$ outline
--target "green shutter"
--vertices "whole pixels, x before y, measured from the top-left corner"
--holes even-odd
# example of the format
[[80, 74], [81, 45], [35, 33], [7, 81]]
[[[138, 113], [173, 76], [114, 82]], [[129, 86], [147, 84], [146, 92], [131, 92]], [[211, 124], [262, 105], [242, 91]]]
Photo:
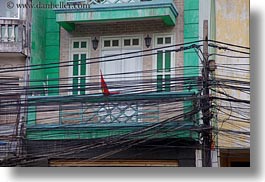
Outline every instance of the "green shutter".
[[86, 75], [86, 54], [81, 54], [81, 75]]
[[86, 54], [81, 54], [81, 75], [84, 75], [84, 77], [81, 77], [80, 80], [80, 94], [84, 95], [85, 94], [86, 82]]
[[81, 95], [85, 95], [86, 81], [86, 77], [81, 77], [80, 80], [80, 93]]
[[163, 51], [158, 51], [157, 54], [157, 72], [162, 72], [163, 70]]
[[165, 75], [165, 91], [170, 92], [171, 88], [170, 89], [171, 85], [171, 80], [170, 82], [171, 77], [169, 73], [168, 75]]
[[171, 53], [170, 51], [166, 51], [165, 54], [165, 72], [169, 72], [169, 74], [165, 75], [165, 87], [164, 85], [165, 91], [171, 92], [170, 91], [171, 89], [170, 88], [171, 84], [170, 81], [171, 83], [170, 79], [171, 63]]
[[163, 90], [163, 76], [161, 75], [157, 75], [157, 90], [158, 92], [162, 92]]
[[78, 74], [79, 60], [79, 55], [78, 54], [74, 54], [73, 57], [73, 76], [77, 76]]
[[[158, 73], [163, 71], [163, 51], [158, 51], [157, 54], [157, 71]], [[157, 91], [159, 92], [163, 91], [163, 76], [161, 75], [157, 75]]]
[[[78, 54], [74, 54], [73, 57], [73, 76], [78, 76], [79, 59], [79, 55]], [[73, 94], [76, 95], [78, 94], [78, 77], [74, 77], [73, 80]]]
[[74, 77], [73, 80], [73, 95], [78, 95], [78, 77]]
[[170, 72], [171, 70], [171, 52], [170, 51], [166, 51], [165, 54], [165, 72]]

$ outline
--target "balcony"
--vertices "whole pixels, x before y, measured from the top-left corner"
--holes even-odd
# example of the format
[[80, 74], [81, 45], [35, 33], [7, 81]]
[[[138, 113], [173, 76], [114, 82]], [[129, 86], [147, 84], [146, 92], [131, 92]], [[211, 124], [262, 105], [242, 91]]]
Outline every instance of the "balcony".
[[161, 19], [168, 26], [174, 26], [176, 23], [176, 17], [178, 16], [178, 12], [173, 0], [166, 0], [162, 1], [154, 0], [70, 0], [58, 0], [56, 4], [60, 5], [59, 8], [54, 9], [56, 14], [56, 21], [68, 31], [71, 31], [75, 29], [75, 24], [83, 22], [90, 23], [97, 22], [109, 22], [137, 20], [156, 19]]
[[[66, 96], [38, 96], [30, 97], [28, 101], [29, 109], [27, 128], [27, 138], [31, 140], [50, 140], [73, 139], [98, 139], [106, 137], [120, 137], [125, 135], [129, 138], [138, 137], [142, 138], [147, 136], [151, 138], [191, 138], [196, 139], [198, 133], [188, 130], [196, 124], [191, 118], [189, 121], [183, 113], [182, 106], [182, 101], [194, 100], [196, 96], [194, 92], [148, 92], [150, 93], [128, 94], [119, 94], [106, 97], [101, 94]], [[198, 112], [194, 103], [194, 113], [187, 116], [195, 116]]]
[[27, 55], [28, 53], [28, 43], [26, 37], [27, 36], [26, 32], [26, 28], [25, 21], [23, 20], [7, 19], [3, 20], [0, 20], [0, 52], [3, 53], [21, 53]]

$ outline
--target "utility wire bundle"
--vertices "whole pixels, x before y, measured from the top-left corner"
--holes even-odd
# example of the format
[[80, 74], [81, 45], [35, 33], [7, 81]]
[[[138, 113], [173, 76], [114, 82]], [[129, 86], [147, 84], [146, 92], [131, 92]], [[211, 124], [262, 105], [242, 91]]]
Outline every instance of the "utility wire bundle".
[[[49, 79], [12, 80], [7, 74], [14, 72], [28, 72], [39, 71], [52, 68], [67, 68], [72, 65], [73, 60], [52, 63], [31, 65], [22, 67], [0, 68], [0, 75], [6, 75], [1, 77], [0, 103], [1, 107], [0, 116], [2, 118], [8, 115], [23, 118], [10, 123], [0, 123], [0, 139], [12, 145], [21, 140], [26, 139], [25, 132], [27, 128], [27, 123], [57, 124], [60, 107], [64, 107], [64, 112], [84, 109], [84, 104], [87, 109], [82, 114], [89, 117], [95, 113], [95, 108], [99, 108], [96, 113], [105, 115], [112, 110], [114, 118], [121, 111], [131, 115], [133, 109], [137, 107], [138, 115], [134, 117], [129, 115], [131, 119], [137, 117], [142, 118], [139, 123], [144, 122], [146, 108], [153, 110], [159, 105], [159, 121], [153, 122], [146, 126], [128, 133], [115, 135], [108, 137], [97, 143], [83, 144], [73, 142], [66, 151], [61, 151], [60, 148], [50, 149], [50, 153], [44, 152], [36, 156], [24, 155], [10, 157], [10, 165], [23, 164], [44, 158], [48, 158], [72, 155], [79, 152], [103, 148], [109, 145], [117, 146], [115, 149], [93, 156], [89, 160], [93, 161], [100, 160], [145, 142], [159, 134], [176, 132], [176, 137], [183, 135], [182, 131], [188, 131], [198, 133], [205, 130], [210, 131], [200, 125], [201, 118], [200, 112], [204, 106], [200, 104], [201, 99], [202, 83], [201, 76], [196, 76], [204, 66], [200, 65], [192, 66], [174, 65], [169, 71], [171, 75], [169, 88], [173, 92], [191, 92], [191, 95], [178, 98], [171, 98], [161, 99], [158, 93], [151, 99], [142, 98], [138, 100], [123, 101], [119, 111], [113, 111], [116, 104], [120, 103], [110, 100], [116, 96], [104, 97], [101, 92], [100, 75], [81, 76], [89, 80], [84, 86], [87, 92], [83, 95], [68, 95], [73, 91], [71, 80], [72, 76]], [[208, 57], [224, 58], [226, 63], [217, 62], [217, 70], [208, 82], [211, 92], [209, 96], [211, 101], [209, 117], [216, 120], [217, 124], [213, 129], [213, 139], [222, 138], [221, 145], [216, 144], [215, 148], [224, 147], [223, 145], [232, 141], [236, 143], [238, 147], [244, 147], [250, 143], [250, 78], [243, 75], [249, 75], [249, 48], [218, 41], [209, 40], [209, 46], [217, 50]], [[121, 95], [126, 98], [153, 93], [157, 93], [157, 68], [130, 72], [110, 74], [103, 74], [110, 90], [118, 90]], [[109, 56], [86, 59], [86, 64], [92, 65], [107, 62], [124, 61], [132, 58], [153, 56], [157, 55], [157, 51], [181, 52], [192, 50], [198, 55], [198, 59], [202, 60], [201, 44], [203, 40], [158, 48], [143, 51], [131, 52]], [[38, 108], [38, 113], [43, 115], [38, 120], [27, 117], [36, 112], [32, 107]], [[60, 123], [68, 127], [75, 127], [80, 121]], [[106, 123], [98, 123], [103, 125], [114, 123], [117, 119], [105, 117]], [[90, 124], [97, 124], [94, 119], [81, 120]], [[93, 100], [96, 94], [96, 99], [103, 98], [100, 102], [86, 102], [86, 100]], [[15, 147], [0, 148], [0, 152], [4, 153]], [[76, 113], [69, 113], [68, 117], [77, 118]], [[49, 81], [57, 81], [59, 84], [45, 84]], [[12, 87], [20, 81], [24, 86]], [[11, 100], [15, 95], [19, 95], [19, 100]], [[193, 125], [184, 121], [189, 117]], [[176, 126], [167, 126], [172, 122], [177, 122]], [[48, 94], [55, 95], [60, 92], [60, 96], [44, 96]], [[3, 130], [7, 125], [12, 132]], [[165, 147], [172, 147], [170, 143], [164, 143]], [[191, 102], [193, 105], [185, 105], [184, 102]], [[190, 74], [183, 74], [184, 70], [188, 70]], [[130, 111], [124, 108], [130, 104]], [[199, 148], [195, 144], [188, 147]], [[175, 147], [187, 147], [183, 144]], [[139, 74], [141, 79], [134, 77]], [[236, 97], [243, 94], [244, 98]], [[151, 113], [152, 117], [158, 113]], [[127, 119], [126, 123], [131, 124]], [[140, 139], [134, 136], [141, 136]], [[110, 131], [115, 129], [110, 127]], [[19, 112], [23, 111], [24, 115]]]

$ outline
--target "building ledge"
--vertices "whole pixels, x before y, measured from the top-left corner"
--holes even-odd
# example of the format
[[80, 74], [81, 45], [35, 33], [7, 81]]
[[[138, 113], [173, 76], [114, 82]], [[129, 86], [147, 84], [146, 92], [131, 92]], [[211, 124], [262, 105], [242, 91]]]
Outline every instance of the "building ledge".
[[[27, 127], [27, 139], [32, 140], [52, 140], [65, 139], [63, 140], [72, 139], [98, 139], [108, 137], [122, 137], [126, 136], [126, 138], [143, 138], [147, 136], [151, 139], [166, 138], [187, 138], [195, 140], [199, 139], [198, 138], [198, 132], [189, 130], [194, 127], [194, 122], [178, 121], [172, 121], [158, 126], [158, 123], [146, 123], [124, 124], [120, 123], [112, 124], [97, 124], [75, 125], [64, 125], [66, 126], [58, 125], [39, 125], [31, 126]], [[172, 127], [177, 128], [172, 130]]]
[[60, 8], [54, 9], [56, 16], [56, 21], [64, 28], [68, 31], [74, 31], [76, 23], [99, 23], [110, 22], [123, 21], [140, 20], [138, 21], [149, 19], [162, 19], [166, 26], [174, 26], [176, 23], [176, 17], [178, 16], [178, 12], [173, 0], [168, 0], [162, 1], [154, 0], [152, 1], [143, 1], [135, 3], [130, 3], [108, 4], [93, 4], [88, 8], [78, 9], [64, 8]]

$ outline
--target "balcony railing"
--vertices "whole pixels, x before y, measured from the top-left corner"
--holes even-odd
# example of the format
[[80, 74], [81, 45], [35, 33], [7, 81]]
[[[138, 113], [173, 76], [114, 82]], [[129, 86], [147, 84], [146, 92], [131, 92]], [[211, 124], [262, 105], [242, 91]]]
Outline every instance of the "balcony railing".
[[65, 96], [34, 96], [29, 99], [30, 108], [35, 107], [34, 111], [37, 113], [35, 118], [36, 124], [44, 125], [42, 124], [51, 125], [61, 125], [99, 124], [128, 123], [159, 122], [176, 115], [177, 103], [176, 99], [182, 99], [188, 97], [195, 97], [193, 92], [184, 93], [166, 92], [152, 92], [154, 93], [138, 94], [120, 94], [107, 97], [100, 94], [93, 95]]
[[[195, 124], [192, 120], [186, 121], [183, 108], [182, 101], [187, 100], [193, 100], [196, 96], [194, 92], [149, 92], [151, 93], [129, 94], [119, 94], [106, 97], [101, 94], [90, 95], [60, 96], [37, 96], [29, 97], [28, 101], [28, 105], [27, 138], [33, 140], [66, 139], [86, 139], [106, 137], [129, 133], [141, 129], [163, 123], [160, 127], [154, 127], [150, 134], [155, 137], [166, 137], [170, 136], [179, 137], [190, 137], [191, 135], [187, 129]], [[181, 132], [177, 136], [175, 131], [171, 129], [181, 126]], [[161, 131], [159, 135], [155, 134], [157, 130]], [[194, 116], [189, 115], [190, 119]], [[195, 106], [193, 109], [196, 110]]]
[[17, 35], [18, 25], [12, 24], [10, 25], [6, 24], [4, 25], [0, 25], [0, 29], [1, 29], [3, 33], [0, 36], [2, 42], [13, 42], [17, 41]]
[[[59, 105], [59, 120], [61, 125], [68, 124], [98, 124], [96, 123], [105, 124], [121, 123], [126, 124], [144, 122], [159, 122], [159, 103], [150, 105], [142, 103], [135, 101], [129, 102], [105, 102], [94, 104], [90, 104], [82, 103]], [[80, 108], [78, 109], [72, 109], [74, 108]]]
[[0, 20], [0, 52], [15, 52], [22, 53], [20, 52], [27, 53], [25, 49], [26, 47], [27, 49], [28, 45], [26, 29], [25, 21], [21, 20]]

